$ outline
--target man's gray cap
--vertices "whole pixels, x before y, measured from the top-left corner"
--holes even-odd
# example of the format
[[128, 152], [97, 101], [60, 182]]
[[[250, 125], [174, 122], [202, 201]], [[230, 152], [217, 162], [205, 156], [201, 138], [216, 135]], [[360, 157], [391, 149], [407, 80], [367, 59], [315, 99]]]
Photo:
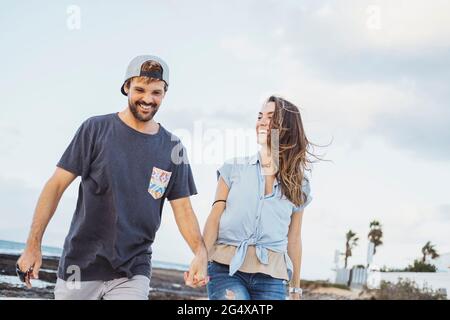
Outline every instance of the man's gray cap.
[[[121, 90], [122, 94], [127, 95], [124, 88], [126, 81], [134, 77], [145, 76], [153, 78], [159, 79], [165, 82], [167, 87], [169, 86], [169, 69], [165, 61], [160, 58], [156, 56], [150, 55], [142, 55], [134, 58], [129, 64], [126, 73], [123, 85], [122, 84]], [[162, 69], [162, 73], [157, 72], [153, 71], [145, 72], [147, 71], [141, 71], [142, 66], [145, 62], [153, 60], [157, 62], [161, 65]]]

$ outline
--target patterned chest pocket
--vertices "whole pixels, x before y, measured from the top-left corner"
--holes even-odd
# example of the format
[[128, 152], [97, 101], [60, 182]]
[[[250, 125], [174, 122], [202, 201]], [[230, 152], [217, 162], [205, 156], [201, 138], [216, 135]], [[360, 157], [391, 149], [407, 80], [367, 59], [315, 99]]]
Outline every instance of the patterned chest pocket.
[[160, 199], [163, 195], [164, 194], [170, 180], [170, 178], [172, 173], [161, 169], [156, 167], [154, 167], [152, 171], [152, 173], [148, 189], [148, 191], [152, 196], [155, 199]]

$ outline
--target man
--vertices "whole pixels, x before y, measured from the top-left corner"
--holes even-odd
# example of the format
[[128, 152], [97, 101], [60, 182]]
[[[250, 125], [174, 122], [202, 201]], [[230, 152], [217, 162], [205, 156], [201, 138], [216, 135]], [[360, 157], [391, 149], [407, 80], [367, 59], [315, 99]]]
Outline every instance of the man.
[[204, 286], [207, 282], [207, 254], [196, 217], [191, 206], [189, 197], [197, 193], [190, 166], [187, 162], [186, 152], [180, 141], [153, 119], [164, 98], [169, 84], [169, 69], [163, 60], [155, 56], [139, 56], [130, 61], [121, 90], [128, 98], [128, 107], [120, 112], [90, 118], [83, 123], [57, 165], [56, 171], [46, 184], [38, 201], [26, 247], [18, 262], [18, 271], [30, 289], [30, 279], [37, 279], [42, 260], [41, 243], [45, 229], [54, 213], [64, 191], [77, 176], [81, 176], [77, 205], [59, 264], [55, 294], [55, 299], [148, 299], [151, 270], [151, 247], [160, 224], [163, 205], [166, 198], [170, 201], [179, 230], [195, 255], [185, 278], [186, 285], [193, 287]]

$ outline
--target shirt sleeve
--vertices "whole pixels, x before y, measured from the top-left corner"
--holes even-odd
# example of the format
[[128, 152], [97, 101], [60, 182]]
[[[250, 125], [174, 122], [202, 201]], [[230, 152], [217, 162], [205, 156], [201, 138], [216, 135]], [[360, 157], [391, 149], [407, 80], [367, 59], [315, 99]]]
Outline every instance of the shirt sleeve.
[[90, 168], [92, 153], [94, 147], [91, 129], [89, 120], [86, 120], [79, 128], [57, 164], [57, 166], [61, 168], [71, 172], [76, 175], [84, 178], [88, 176]]
[[176, 164], [174, 172], [174, 182], [172, 186], [168, 191], [166, 196], [169, 201], [198, 194], [197, 191], [192, 172], [187, 156], [187, 153], [183, 145], [179, 142], [181, 147], [180, 156], [183, 160], [178, 164]]
[[217, 171], [217, 179], [218, 181], [220, 177], [222, 177], [228, 187], [229, 188], [230, 188], [232, 183], [231, 180], [232, 169], [232, 165], [233, 164], [225, 162]]
[[294, 206], [293, 209], [293, 213], [300, 212], [304, 210], [310, 203], [312, 201], [311, 190], [309, 181], [306, 177], [303, 179], [302, 186], [302, 192], [304, 199], [303, 198], [304, 202], [299, 206]]

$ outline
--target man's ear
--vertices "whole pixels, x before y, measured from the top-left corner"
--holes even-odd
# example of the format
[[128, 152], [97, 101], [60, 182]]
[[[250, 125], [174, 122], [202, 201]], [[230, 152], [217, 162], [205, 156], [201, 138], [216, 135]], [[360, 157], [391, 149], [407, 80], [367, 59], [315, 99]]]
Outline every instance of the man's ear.
[[127, 95], [129, 94], [131, 82], [131, 78], [129, 81], [128, 79], [124, 85], [124, 90]]

